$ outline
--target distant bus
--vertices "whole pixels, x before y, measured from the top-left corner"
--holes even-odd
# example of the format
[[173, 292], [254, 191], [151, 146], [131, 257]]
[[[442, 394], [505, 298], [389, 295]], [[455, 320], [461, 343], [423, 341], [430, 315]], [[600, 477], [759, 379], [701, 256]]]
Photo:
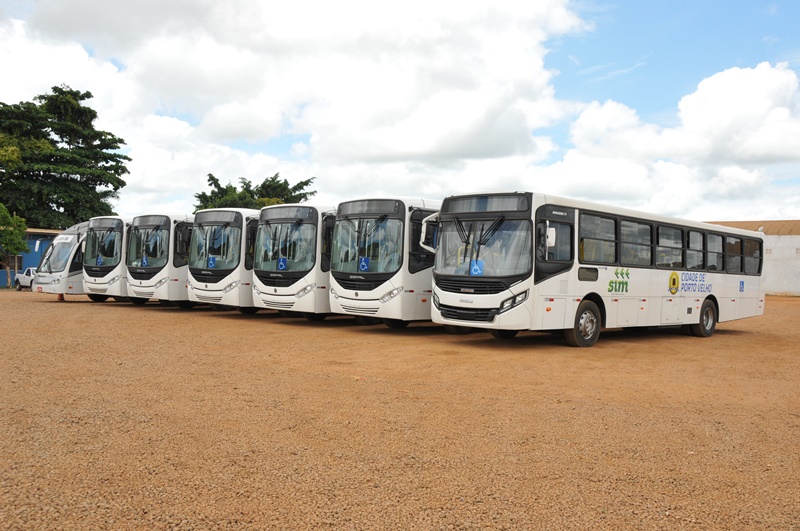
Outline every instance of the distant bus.
[[32, 291], [40, 293], [65, 294], [84, 294], [83, 269], [83, 246], [89, 223], [88, 221], [76, 224], [61, 232], [46, 249], [39, 264], [32, 285]]
[[259, 307], [302, 315], [311, 320], [321, 320], [331, 313], [329, 297], [330, 259], [332, 233], [336, 209], [304, 204], [282, 204], [263, 207], [261, 211], [255, 245], [253, 273], [254, 304]]
[[601, 328], [619, 328], [682, 325], [695, 336], [708, 337], [714, 333], [717, 323], [764, 314], [765, 292], [762, 277], [764, 246], [761, 233], [683, 220], [536, 193], [515, 192], [502, 194], [471, 194], [445, 198], [438, 219], [438, 243], [434, 271], [432, 320], [452, 328], [469, 327], [490, 329], [494, 336], [508, 339], [522, 330], [563, 331], [568, 345], [590, 347], [598, 340]]
[[126, 300], [128, 296], [127, 285], [126, 251], [128, 231], [130, 220], [114, 216], [90, 218], [87, 231], [83, 267], [84, 288], [90, 299], [96, 302], [102, 302], [113, 296], [116, 300]]
[[189, 253], [194, 216], [190, 215], [162, 214], [152, 214], [134, 217], [131, 223], [126, 260], [128, 275], [128, 289], [131, 302], [135, 304], [142, 304], [153, 298], [165, 304], [173, 304], [184, 307], [190, 307], [195, 304], [189, 300], [187, 288]]
[[255, 313], [259, 308], [254, 306], [252, 285], [253, 255], [255, 239], [259, 218], [259, 211], [254, 209], [229, 208], [199, 210], [195, 215], [190, 245], [188, 286], [189, 300], [196, 302], [237, 308], [241, 313]]
[[431, 276], [434, 254], [420, 246], [422, 220], [438, 211], [440, 202], [422, 199], [392, 198], [377, 198], [343, 202], [338, 207], [334, 226], [331, 260], [330, 303], [332, 312], [353, 316], [363, 323], [371, 323], [381, 320], [389, 327], [398, 328], [406, 326], [412, 321], [431, 320]]

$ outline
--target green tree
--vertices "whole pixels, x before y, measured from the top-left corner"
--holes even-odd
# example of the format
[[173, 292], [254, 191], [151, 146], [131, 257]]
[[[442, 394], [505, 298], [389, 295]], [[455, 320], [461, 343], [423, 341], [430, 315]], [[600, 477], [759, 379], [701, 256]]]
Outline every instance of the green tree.
[[266, 178], [260, 185], [253, 187], [252, 183], [243, 178], [239, 179], [241, 190], [229, 183], [223, 187], [219, 180], [212, 174], [208, 174], [208, 184], [212, 189], [210, 193], [202, 192], [194, 195], [199, 204], [195, 205], [197, 210], [212, 208], [246, 208], [259, 209], [268, 205], [284, 203], [300, 203], [315, 195], [317, 191], [304, 191], [316, 178], [314, 177], [301, 181], [294, 185], [290, 185], [286, 179], [281, 179], [278, 172], [274, 176]]
[[127, 184], [121, 177], [128, 172], [124, 162], [132, 160], [119, 151], [124, 141], [108, 132], [96, 130], [93, 125], [98, 116], [96, 111], [81, 103], [92, 98], [92, 94], [62, 86], [52, 88], [52, 93], [37, 96], [34, 101], [15, 104], [0, 103], [0, 200], [12, 211], [20, 213], [33, 226], [44, 228], [64, 228], [95, 216], [115, 214], [109, 201], [118, 197], [119, 190]]
[[3, 262], [7, 277], [7, 286], [12, 286], [11, 275], [11, 268], [15, 263], [15, 256], [30, 251], [25, 240], [25, 234], [27, 230], [25, 219], [14, 215], [12, 216], [4, 204], [0, 203], [0, 256]]

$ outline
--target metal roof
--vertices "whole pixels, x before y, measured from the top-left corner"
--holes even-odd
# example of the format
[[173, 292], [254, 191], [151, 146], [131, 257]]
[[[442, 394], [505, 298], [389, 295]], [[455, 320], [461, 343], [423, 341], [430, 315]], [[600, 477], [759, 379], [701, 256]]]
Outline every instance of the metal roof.
[[800, 220], [771, 220], [767, 221], [715, 221], [710, 223], [724, 226], [762, 232], [766, 235], [800, 235]]

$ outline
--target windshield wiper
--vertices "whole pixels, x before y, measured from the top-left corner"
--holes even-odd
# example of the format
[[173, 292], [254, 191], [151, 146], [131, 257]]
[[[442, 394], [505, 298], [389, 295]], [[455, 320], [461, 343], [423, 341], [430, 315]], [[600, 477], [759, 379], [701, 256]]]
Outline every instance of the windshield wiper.
[[373, 224], [368, 230], [367, 234], [365, 235], [365, 239], [370, 237], [387, 218], [389, 216], [383, 214], [377, 218]]

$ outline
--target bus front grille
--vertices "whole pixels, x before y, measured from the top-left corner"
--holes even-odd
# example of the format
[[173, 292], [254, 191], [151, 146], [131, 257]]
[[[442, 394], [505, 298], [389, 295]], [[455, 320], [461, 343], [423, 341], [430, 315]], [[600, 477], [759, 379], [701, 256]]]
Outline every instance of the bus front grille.
[[364, 280], [345, 280], [337, 279], [337, 281], [341, 287], [348, 290], [359, 291], [369, 291], [373, 290], [377, 288], [381, 285], [385, 283], [385, 280], [374, 281]]
[[261, 299], [267, 308], [271, 308], [281, 310], [291, 310], [295, 303], [291, 301], [287, 302], [267, 300], [268, 299]]
[[217, 296], [213, 296], [198, 294], [196, 293], [195, 295], [200, 302], [213, 303], [219, 303], [223, 300], [221, 295]]
[[481, 294], [495, 294], [503, 292], [507, 289], [506, 285], [502, 282], [498, 281], [476, 281], [474, 278], [468, 279], [437, 278], [436, 283], [437, 287], [442, 290], [448, 292], [462, 294], [460, 293]]
[[440, 305], [439, 309], [443, 318], [454, 320], [480, 322], [492, 322], [499, 311], [496, 309], [473, 309], [459, 308], [450, 306]]
[[107, 292], [107, 288], [105, 287], [98, 287], [91, 284], [87, 285], [87, 290], [92, 293], [98, 293], [103, 294]]
[[349, 313], [365, 315], [375, 315], [378, 311], [377, 307], [373, 308], [369, 308], [350, 306], [342, 305], [341, 308], [345, 311]]
[[154, 294], [154, 290], [144, 291], [133, 289], [133, 293], [136, 297], [147, 298], [152, 298]]

